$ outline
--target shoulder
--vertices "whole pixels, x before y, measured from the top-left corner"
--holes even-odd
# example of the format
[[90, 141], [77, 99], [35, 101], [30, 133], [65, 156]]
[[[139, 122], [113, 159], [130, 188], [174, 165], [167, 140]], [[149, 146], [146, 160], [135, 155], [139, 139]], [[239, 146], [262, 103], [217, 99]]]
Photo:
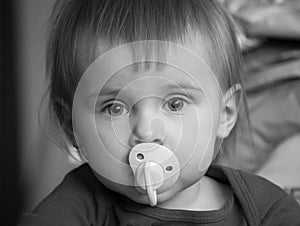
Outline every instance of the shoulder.
[[253, 223], [252, 225], [282, 225], [280, 224], [289, 225], [286, 221], [291, 222], [291, 225], [300, 225], [300, 208], [297, 202], [283, 190], [276, 185], [261, 177], [238, 170], [222, 166], [213, 166], [208, 173], [209, 175], [226, 183], [229, 183], [242, 207], [247, 219]]
[[104, 204], [105, 202], [109, 202], [108, 198], [112, 192], [101, 184], [97, 179], [88, 164], [84, 164], [71, 171], [67, 174], [63, 180], [52, 192], [46, 199], [56, 199], [67, 201], [85, 202], [89, 202], [93, 199], [97, 199]]
[[[73, 170], [67, 174], [62, 182], [38, 205], [32, 213], [26, 214], [22, 217], [21, 222], [27, 221], [34, 222], [41, 222], [39, 221], [48, 222], [44, 225], [90, 225], [91, 222], [95, 222], [99, 216], [99, 212], [104, 217], [108, 209], [113, 205], [115, 197], [112, 192], [103, 186], [96, 178], [88, 165], [84, 164]], [[26, 225], [41, 225], [39, 224], [23, 224]]]

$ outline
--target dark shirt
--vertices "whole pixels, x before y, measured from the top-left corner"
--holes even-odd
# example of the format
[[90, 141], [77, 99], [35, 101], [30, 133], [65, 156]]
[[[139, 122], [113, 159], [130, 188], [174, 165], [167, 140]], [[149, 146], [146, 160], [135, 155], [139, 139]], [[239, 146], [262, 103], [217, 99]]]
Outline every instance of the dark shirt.
[[74, 226], [92, 225], [94, 226], [107, 225], [201, 225], [220, 226], [267, 225], [274, 226], [278, 225], [293, 226], [300, 225], [300, 207], [296, 201], [277, 186], [260, 177], [222, 166], [212, 165], [206, 175], [230, 186], [233, 190], [233, 194], [228, 200], [224, 207], [218, 210], [207, 211], [170, 210], [139, 204], [134, 202], [129, 199], [106, 188], [98, 181], [87, 164], [84, 164], [68, 174], [60, 185], [46, 198], [42, 201], [32, 213], [24, 214], [19, 222], [19, 226]]

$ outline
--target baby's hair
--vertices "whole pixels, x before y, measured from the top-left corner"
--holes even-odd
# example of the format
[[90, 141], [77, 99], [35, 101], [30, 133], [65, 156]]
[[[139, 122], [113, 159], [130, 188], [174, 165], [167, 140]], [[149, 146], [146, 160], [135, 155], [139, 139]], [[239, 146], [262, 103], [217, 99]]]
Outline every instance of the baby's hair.
[[[233, 85], [238, 84], [243, 85], [242, 76], [241, 54], [237, 43], [235, 30], [230, 17], [220, 4], [215, 0], [57, 0], [50, 20], [51, 24], [47, 52], [47, 70], [50, 80], [50, 105], [59, 125], [76, 148], [76, 143], [72, 131], [72, 107], [74, 92], [83, 72], [79, 70], [78, 61], [79, 57], [90, 63], [95, 60], [97, 47], [100, 41], [107, 43], [112, 47], [131, 42], [143, 40], [155, 40], [168, 41], [183, 44], [192, 33], [198, 33], [200, 36], [210, 61], [210, 66], [219, 79], [222, 89], [226, 90]], [[236, 127], [231, 135], [232, 138], [225, 140], [223, 149], [228, 147], [231, 139], [235, 139]], [[244, 93], [242, 98], [246, 104]]]

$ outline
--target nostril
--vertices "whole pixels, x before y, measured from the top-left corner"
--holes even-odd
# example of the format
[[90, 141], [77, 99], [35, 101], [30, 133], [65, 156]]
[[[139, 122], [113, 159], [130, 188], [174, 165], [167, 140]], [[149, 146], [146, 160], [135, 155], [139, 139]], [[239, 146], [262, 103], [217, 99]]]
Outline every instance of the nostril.
[[173, 167], [171, 166], [167, 166], [166, 169], [168, 171], [172, 171], [173, 169]]
[[161, 145], [163, 145], [163, 143], [161, 139], [154, 139], [154, 140], [150, 142], [148, 141], [139, 140], [135, 140], [134, 145], [132, 146], [138, 145], [144, 143], [153, 143]]
[[151, 142], [158, 144], [162, 145], [160, 144], [162, 144], [162, 140], [160, 139], [155, 139]]

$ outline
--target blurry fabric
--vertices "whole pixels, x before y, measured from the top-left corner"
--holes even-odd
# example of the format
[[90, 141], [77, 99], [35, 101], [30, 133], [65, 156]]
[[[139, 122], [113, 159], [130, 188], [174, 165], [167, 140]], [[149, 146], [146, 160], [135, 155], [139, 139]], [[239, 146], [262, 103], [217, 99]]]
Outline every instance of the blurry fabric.
[[229, 0], [222, 0], [224, 5], [231, 13], [240, 18], [245, 22], [245, 31], [251, 36], [259, 36], [270, 37], [283, 38], [300, 39], [300, 28], [299, 24], [300, 16], [300, 1], [296, 0]]
[[[236, 151], [231, 157], [227, 164], [235, 168], [238, 168], [248, 172], [258, 173], [273, 156], [273, 154], [282, 143], [294, 136], [300, 133], [300, 42], [270, 41], [256, 50], [245, 53], [245, 83], [249, 108], [249, 116], [252, 129], [250, 134], [243, 135], [238, 136]], [[299, 151], [294, 157], [300, 159], [300, 148]], [[249, 135], [253, 137], [253, 140], [248, 139]]]
[[286, 139], [282, 142], [277, 147], [272, 153], [272, 155], [270, 159], [264, 163], [263, 167], [255, 174], [257, 174], [264, 177], [283, 188], [285, 191], [297, 200], [300, 205], [300, 164], [299, 159], [300, 133], [299, 133]]
[[[252, 130], [253, 143], [244, 137], [248, 136], [242, 136], [238, 137], [236, 151], [230, 161], [230, 166], [254, 173], [260, 169], [271, 156], [276, 147], [286, 139], [298, 133], [300, 134], [300, 79], [297, 81], [288, 81], [284, 83], [248, 96], [249, 111]], [[300, 149], [299, 154], [298, 159], [300, 156]]]
[[[232, 14], [239, 29], [238, 36], [243, 49], [248, 49], [260, 45], [266, 37], [269, 38], [292, 39], [300, 39], [300, 28], [299, 24], [300, 18], [300, 1], [296, 0], [219, 0], [228, 10]], [[256, 39], [254, 38], [260, 38], [260, 41]]]

